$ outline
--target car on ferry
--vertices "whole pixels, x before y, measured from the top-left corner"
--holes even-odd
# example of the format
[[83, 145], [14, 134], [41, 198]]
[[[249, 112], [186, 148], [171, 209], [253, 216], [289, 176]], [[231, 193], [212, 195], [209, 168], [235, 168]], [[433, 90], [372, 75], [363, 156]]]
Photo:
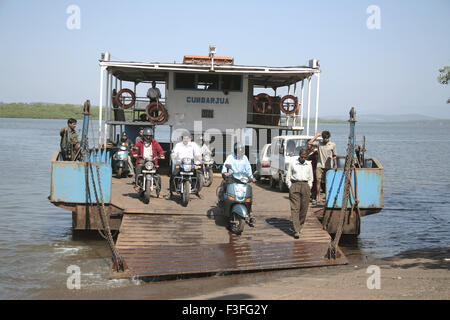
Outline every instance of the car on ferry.
[[[301, 135], [287, 135], [285, 136], [278, 136], [273, 138], [271, 146], [270, 161], [270, 174], [269, 178], [271, 187], [278, 188], [280, 192], [284, 192], [288, 191], [285, 179], [287, 170], [289, 163], [294, 161], [298, 158], [301, 148], [308, 149], [308, 141], [313, 138], [313, 136]], [[316, 141], [321, 141], [321, 137], [319, 137]]]
[[265, 179], [269, 179], [271, 174], [270, 171], [270, 165], [271, 147], [271, 143], [264, 145], [257, 160], [256, 167], [256, 171], [255, 169], [254, 175], [257, 180]]

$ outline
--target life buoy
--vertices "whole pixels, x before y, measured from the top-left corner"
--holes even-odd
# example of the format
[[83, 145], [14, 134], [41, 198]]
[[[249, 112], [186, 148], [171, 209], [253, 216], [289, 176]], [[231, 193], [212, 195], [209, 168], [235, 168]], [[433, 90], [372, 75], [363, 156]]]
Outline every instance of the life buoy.
[[[265, 93], [260, 93], [254, 98], [253, 105], [254, 110], [259, 113], [267, 113], [271, 111], [272, 107], [272, 103], [271, 99], [269, 95]], [[267, 106], [264, 106], [264, 103], [268, 103], [267, 104]]]
[[146, 108], [146, 113], [149, 120], [152, 124], [156, 125], [160, 125], [165, 123], [168, 119], [168, 115], [167, 111], [161, 103], [157, 102], [151, 102]]
[[[136, 98], [135, 94], [132, 90], [125, 88], [126, 89], [121, 89], [116, 96], [115, 100], [117, 105], [122, 108], [127, 109], [131, 107], [135, 104]], [[125, 94], [123, 93], [127, 93], [131, 95], [131, 102], [127, 104], [122, 103], [121, 99], [122, 94]]]
[[[280, 109], [286, 114], [291, 114], [297, 112], [298, 108], [299, 108], [298, 99], [298, 98], [292, 95], [286, 95], [281, 99], [280, 104]], [[286, 100], [287, 100], [290, 99], [294, 101], [291, 103], [287, 102], [286, 105], [284, 104]], [[294, 107], [291, 109], [292, 105]]]

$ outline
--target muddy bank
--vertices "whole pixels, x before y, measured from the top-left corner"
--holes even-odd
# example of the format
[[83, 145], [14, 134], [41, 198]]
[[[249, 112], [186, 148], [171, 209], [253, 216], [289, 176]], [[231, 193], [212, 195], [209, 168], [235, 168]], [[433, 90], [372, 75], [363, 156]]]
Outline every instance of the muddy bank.
[[[404, 252], [388, 258], [374, 260], [368, 257], [354, 254], [348, 249], [346, 254], [350, 261], [349, 265], [340, 266], [260, 272], [192, 278], [164, 281], [141, 282], [118, 288], [107, 288], [99, 290], [63, 290], [43, 292], [38, 298], [43, 299], [270, 299], [351, 299], [450, 299], [450, 249], [445, 247], [440, 249], [424, 249]], [[367, 268], [372, 265], [378, 266], [380, 271], [380, 289], [368, 289], [367, 282], [372, 273], [367, 273]]]

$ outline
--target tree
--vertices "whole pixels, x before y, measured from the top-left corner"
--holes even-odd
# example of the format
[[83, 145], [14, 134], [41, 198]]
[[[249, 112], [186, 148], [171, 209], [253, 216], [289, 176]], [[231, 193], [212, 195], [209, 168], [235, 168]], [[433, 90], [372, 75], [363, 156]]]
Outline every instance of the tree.
[[[440, 74], [437, 79], [439, 83], [446, 85], [447, 85], [450, 79], [450, 66], [444, 66], [443, 68], [439, 69]], [[450, 103], [450, 97], [447, 101], [447, 103]]]

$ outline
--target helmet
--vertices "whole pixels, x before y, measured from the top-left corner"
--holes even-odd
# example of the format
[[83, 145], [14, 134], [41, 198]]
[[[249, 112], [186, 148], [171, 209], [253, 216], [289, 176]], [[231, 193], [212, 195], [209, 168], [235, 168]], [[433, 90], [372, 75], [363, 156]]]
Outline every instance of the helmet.
[[153, 130], [150, 128], [145, 128], [144, 131], [143, 135], [144, 137], [144, 141], [147, 142], [151, 142], [153, 134]]
[[121, 135], [121, 141], [125, 142], [127, 139], [127, 133], [125, 132], [124, 131]]
[[245, 153], [245, 148], [241, 143], [237, 142], [234, 145], [234, 155], [235, 153], [236, 157], [241, 158]]

